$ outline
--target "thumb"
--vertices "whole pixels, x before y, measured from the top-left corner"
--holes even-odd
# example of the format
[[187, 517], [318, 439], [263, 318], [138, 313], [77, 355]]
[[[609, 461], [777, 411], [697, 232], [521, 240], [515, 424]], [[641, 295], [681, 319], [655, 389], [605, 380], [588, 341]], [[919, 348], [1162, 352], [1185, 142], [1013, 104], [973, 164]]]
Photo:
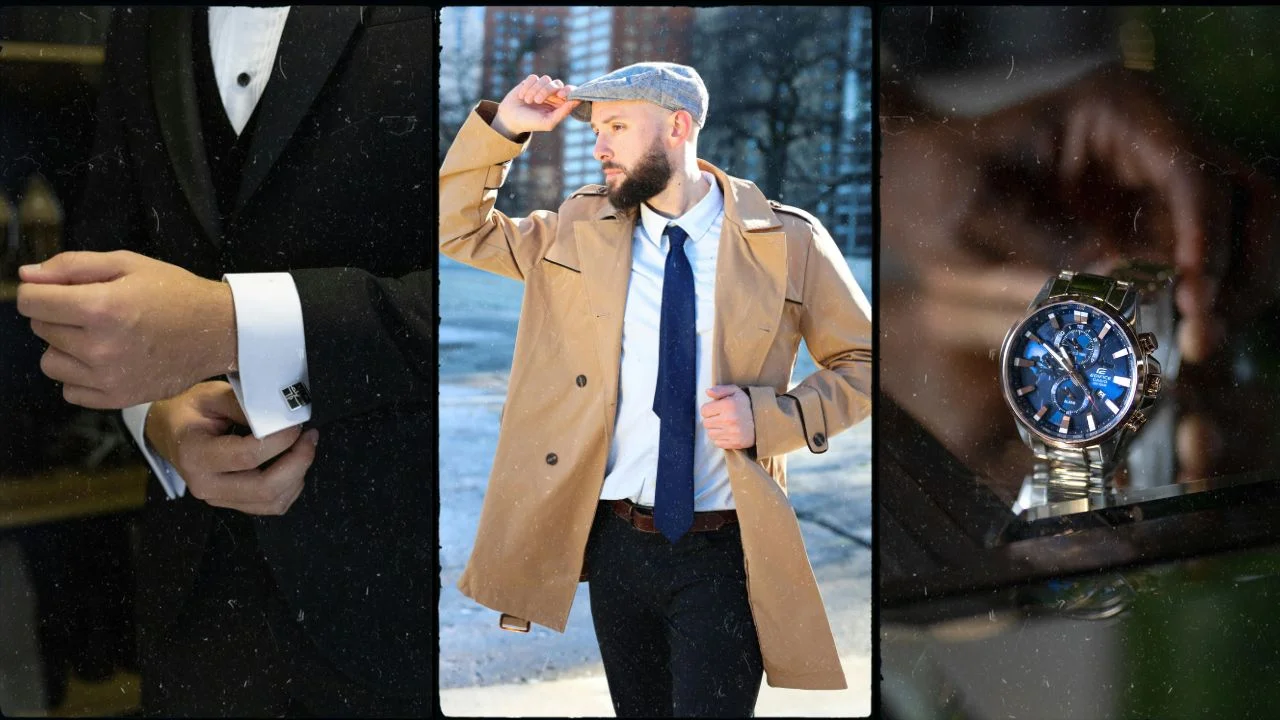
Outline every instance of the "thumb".
[[248, 426], [248, 420], [229, 383], [218, 383], [213, 387], [202, 397], [201, 408], [205, 415], [228, 420], [241, 425]]
[[740, 390], [737, 385], [718, 385], [708, 388], [706, 391], [707, 395], [716, 400], [731, 396]]
[[18, 271], [22, 281], [32, 283], [59, 284], [81, 284], [107, 282], [115, 279], [126, 273], [129, 267], [128, 257], [126, 253], [118, 252], [107, 253], [83, 251], [69, 251], [58, 254], [39, 264], [22, 266]]

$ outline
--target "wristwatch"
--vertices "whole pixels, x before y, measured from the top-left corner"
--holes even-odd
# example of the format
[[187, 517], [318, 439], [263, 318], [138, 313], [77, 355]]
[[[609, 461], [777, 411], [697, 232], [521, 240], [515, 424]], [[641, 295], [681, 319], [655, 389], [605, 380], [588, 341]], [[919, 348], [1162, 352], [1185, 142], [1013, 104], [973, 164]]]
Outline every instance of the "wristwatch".
[[1131, 262], [1107, 276], [1063, 271], [1048, 280], [1004, 339], [999, 357], [1002, 394], [1017, 422], [1019, 434], [1037, 458], [1036, 472], [1059, 494], [1084, 493], [1103, 487], [1122, 463], [1127, 445], [1148, 420], [1148, 410], [1158, 397], [1166, 379], [1154, 354], [1160, 345], [1156, 333], [1140, 331], [1140, 311], [1155, 316], [1165, 343], [1173, 346], [1171, 293], [1172, 271], [1163, 266]]

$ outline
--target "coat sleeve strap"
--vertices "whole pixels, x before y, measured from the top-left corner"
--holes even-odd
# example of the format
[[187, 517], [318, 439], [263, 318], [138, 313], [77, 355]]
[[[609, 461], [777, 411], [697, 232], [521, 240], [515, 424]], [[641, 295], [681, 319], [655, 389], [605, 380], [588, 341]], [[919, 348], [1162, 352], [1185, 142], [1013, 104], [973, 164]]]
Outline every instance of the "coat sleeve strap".
[[502, 613], [499, 622], [499, 628], [506, 630], [516, 632], [528, 633], [530, 629], [530, 625], [529, 621], [506, 613]]

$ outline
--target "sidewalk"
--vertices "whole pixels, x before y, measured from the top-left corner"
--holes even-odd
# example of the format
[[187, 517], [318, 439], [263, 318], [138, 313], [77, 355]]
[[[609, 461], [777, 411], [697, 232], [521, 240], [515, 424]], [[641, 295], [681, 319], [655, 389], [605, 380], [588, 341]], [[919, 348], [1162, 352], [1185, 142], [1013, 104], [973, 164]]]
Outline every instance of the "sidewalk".
[[[614, 717], [604, 674], [594, 674], [588, 676], [522, 683], [441, 690], [441, 708], [446, 716], [457, 717]], [[869, 657], [842, 657], [849, 689], [841, 691], [811, 691], [775, 688], [762, 684], [756, 708], [756, 717], [864, 717], [870, 715], [870, 670]]]

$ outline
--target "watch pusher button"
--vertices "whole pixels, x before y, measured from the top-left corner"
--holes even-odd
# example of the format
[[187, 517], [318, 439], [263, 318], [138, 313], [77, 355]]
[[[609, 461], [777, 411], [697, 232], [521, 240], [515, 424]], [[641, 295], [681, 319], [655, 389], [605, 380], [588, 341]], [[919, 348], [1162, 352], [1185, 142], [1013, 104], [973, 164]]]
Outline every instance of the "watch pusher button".
[[1144, 354], [1149, 354], [1155, 351], [1158, 347], [1158, 343], [1156, 337], [1153, 333], [1147, 332], [1138, 335], [1138, 343], [1140, 348]]
[[1140, 411], [1135, 411], [1133, 415], [1129, 418], [1125, 424], [1125, 428], [1131, 432], [1136, 432], [1147, 422], [1148, 418]]
[[1144, 392], [1146, 396], [1154, 398], [1158, 395], [1162, 387], [1162, 377], [1157, 374], [1151, 374], [1146, 377]]

